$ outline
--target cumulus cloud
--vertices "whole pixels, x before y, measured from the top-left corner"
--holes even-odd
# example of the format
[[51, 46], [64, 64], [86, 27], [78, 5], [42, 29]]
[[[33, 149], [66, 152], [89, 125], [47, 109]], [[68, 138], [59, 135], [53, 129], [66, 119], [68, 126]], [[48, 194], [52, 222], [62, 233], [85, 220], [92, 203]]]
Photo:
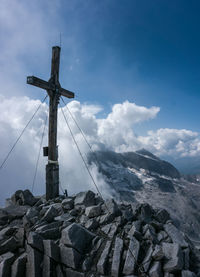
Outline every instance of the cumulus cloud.
[[[96, 115], [102, 110], [102, 106], [82, 104], [77, 101], [72, 101], [62, 108], [64, 112], [85, 159], [89, 149], [75, 123], [68, 112], [68, 107], [94, 150], [101, 149], [109, 149], [120, 152], [125, 151], [134, 151], [143, 147], [151, 151], [157, 155], [171, 155], [179, 157], [184, 156], [192, 156], [200, 154], [200, 143], [199, 134], [189, 130], [167, 129], [160, 129], [156, 131], [149, 131], [146, 136], [136, 136], [134, 133], [134, 124], [155, 118], [159, 111], [159, 107], [142, 107], [127, 101], [123, 103], [114, 105], [111, 111], [106, 118], [100, 118]], [[48, 105], [44, 103], [17, 145], [4, 167], [0, 172], [2, 189], [1, 200], [9, 196], [14, 190], [27, 188], [31, 189], [34, 172], [45, 119], [48, 112]], [[94, 186], [77, 150], [62, 114], [60, 107], [58, 113], [58, 138], [60, 170], [60, 181], [63, 189], [67, 188], [70, 194], [83, 190], [90, 189], [95, 190]], [[0, 139], [1, 147], [0, 160], [2, 161], [19, 135], [21, 131], [40, 103], [40, 100], [33, 100], [27, 97], [15, 97], [7, 98], [1, 95], [0, 100], [0, 108], [1, 112], [0, 123]], [[45, 192], [45, 166], [47, 159], [41, 153], [37, 177], [34, 189], [34, 194], [41, 194]], [[96, 181], [105, 194], [109, 194], [107, 186], [102, 178], [95, 165], [92, 165], [91, 170]], [[47, 128], [46, 130], [43, 146], [47, 146]]]
[[133, 125], [143, 121], [149, 120], [155, 118], [160, 109], [159, 107], [155, 107], [147, 108], [143, 106], [139, 106], [134, 103], [130, 103], [129, 101], [125, 101], [124, 103], [120, 104], [115, 104], [112, 108], [112, 110], [105, 119], [98, 120], [98, 136], [102, 142], [106, 144], [110, 148], [119, 151], [125, 150], [130, 144], [133, 145], [137, 144], [137, 140], [134, 134], [132, 129]]
[[155, 131], [149, 131], [147, 136], [145, 137], [140, 136], [138, 139], [144, 147], [155, 153], [157, 155], [161, 156], [188, 157], [196, 156], [200, 155], [200, 143], [199, 134], [190, 130], [180, 129], [176, 129], [162, 128]]

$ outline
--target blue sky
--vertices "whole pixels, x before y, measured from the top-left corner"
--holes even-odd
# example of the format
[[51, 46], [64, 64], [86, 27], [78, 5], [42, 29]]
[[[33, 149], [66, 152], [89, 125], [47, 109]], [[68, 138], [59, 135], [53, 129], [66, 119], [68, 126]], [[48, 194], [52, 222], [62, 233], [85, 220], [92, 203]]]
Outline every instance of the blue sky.
[[[1, 146], [0, 160], [2, 160], [31, 116], [39, 102], [43, 99], [45, 92], [39, 89], [26, 84], [26, 76], [33, 75], [48, 80], [50, 75], [51, 55], [52, 46], [60, 44], [60, 32], [62, 37], [60, 76], [60, 82], [63, 87], [75, 92], [76, 96], [75, 101], [71, 101], [69, 105], [74, 115], [90, 141], [97, 148], [101, 146], [120, 152], [125, 151], [134, 151], [143, 147], [161, 157], [168, 158], [194, 158], [198, 160], [200, 156], [200, 132], [199, 128], [200, 84], [200, 38], [199, 34], [200, 24], [199, 14], [200, 10], [200, 1], [138, 0], [98, 0], [56, 0], [34, 0], [28, 2], [24, 0], [0, 0], [0, 107], [1, 111], [0, 122], [0, 142]], [[15, 189], [14, 183], [16, 179], [25, 188], [35, 162], [35, 154], [38, 148], [44, 117], [48, 107], [44, 105], [43, 109], [15, 152], [18, 157], [12, 156], [8, 162], [6, 170], [3, 174], [2, 180], [7, 180], [8, 172], [14, 168], [15, 172], [8, 181], [8, 192]], [[61, 158], [61, 164], [66, 164], [70, 171], [71, 184], [77, 184], [76, 168], [79, 163], [72, 149], [73, 144], [70, 137], [64, 138], [64, 120], [59, 118], [60, 129], [59, 133]], [[40, 183], [44, 181], [44, 158], [41, 162]], [[79, 176], [81, 181], [89, 182], [84, 173]], [[26, 175], [21, 176], [20, 166], [26, 168]], [[81, 141], [78, 133], [76, 133], [77, 140], [83, 146], [83, 150], [87, 152]]]
[[[53, 26], [55, 20], [55, 29], [49, 40], [49, 48], [59, 41], [59, 32], [62, 33], [61, 79], [63, 86], [76, 92], [79, 101], [102, 104], [108, 112], [111, 105], [128, 99], [140, 105], [151, 106], [159, 106], [161, 110], [159, 116], [151, 124], [152, 130], [159, 127], [184, 128], [199, 131], [198, 116], [200, 80], [200, 59], [199, 50], [200, 46], [199, 31], [200, 24], [199, 15], [200, 5], [199, 1], [133, 1], [106, 1], [60, 1], [55, 10], [55, 14], [48, 14], [48, 19]], [[49, 63], [51, 51], [44, 53], [45, 63], [41, 66], [41, 62], [33, 63], [33, 56], [26, 57], [27, 67], [36, 74], [47, 78], [49, 74]], [[43, 17], [45, 21], [45, 0], [42, 4], [35, 3], [35, 9], [43, 9], [44, 13]], [[143, 132], [146, 126], [137, 127], [139, 132]], [[38, 40], [38, 50], [43, 42]], [[35, 95], [39, 98], [40, 92], [34, 91]]]
[[[9, 26], [2, 25], [0, 31], [2, 44], [15, 30], [16, 40], [19, 31], [22, 39], [17, 57], [26, 69], [27, 74], [33, 74], [49, 79], [51, 52], [51, 46], [59, 43], [59, 34], [62, 33], [61, 82], [63, 86], [76, 92], [78, 101], [102, 104], [105, 108], [105, 113], [110, 110], [111, 105], [128, 100], [144, 106], [159, 106], [161, 110], [159, 116], [151, 124], [152, 129], [162, 127], [191, 129], [199, 132], [198, 117], [200, 78], [200, 62], [199, 15], [200, 5], [199, 1], [151, 1], [147, 0], [137, 1], [133, 0], [119, 1], [106, 0], [98, 1], [91, 0], [81, 1], [41, 1], [34, 0], [27, 6], [25, 1], [9, 1], [6, 8], [13, 10], [18, 3], [24, 10], [20, 16], [25, 18], [17, 23], [20, 31]], [[23, 93], [36, 98], [41, 97], [41, 92], [37, 90], [28, 88], [24, 83], [25, 76], [21, 75], [18, 80], [19, 87], [23, 87]], [[29, 36], [35, 38], [33, 50], [24, 40]], [[40, 35], [40, 23], [45, 36]], [[137, 126], [138, 130], [143, 133], [145, 125], [141, 128]], [[35, 16], [38, 12], [39, 21]], [[31, 24], [28, 28], [23, 25]], [[12, 13], [17, 15], [16, 10]], [[30, 19], [31, 23], [25, 22]]]

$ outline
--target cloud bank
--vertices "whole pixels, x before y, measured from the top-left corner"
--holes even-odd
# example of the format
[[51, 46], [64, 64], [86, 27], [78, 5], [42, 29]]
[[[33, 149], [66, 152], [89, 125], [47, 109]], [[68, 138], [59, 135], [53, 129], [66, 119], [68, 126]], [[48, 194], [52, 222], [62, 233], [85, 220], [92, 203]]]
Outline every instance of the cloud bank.
[[[134, 132], [134, 126], [139, 123], [154, 119], [159, 113], [159, 107], [143, 107], [127, 101], [113, 105], [111, 112], [104, 118], [99, 118], [98, 113], [102, 111], [102, 107], [97, 105], [92, 105], [82, 104], [77, 101], [71, 101], [67, 106], [83, 131], [93, 150], [103, 150], [107, 149], [119, 152], [128, 151], [134, 151], [144, 147], [159, 156], [168, 155], [175, 157], [188, 157], [200, 155], [200, 139], [198, 133], [183, 129], [181, 130], [164, 128], [153, 131], [149, 130], [146, 136], [136, 136]], [[3, 168], [0, 172], [1, 176], [1, 186], [2, 194], [1, 199], [4, 199], [17, 189], [31, 188], [45, 119], [48, 112], [48, 105], [44, 103], [17, 145]], [[60, 177], [61, 185], [63, 189], [67, 188], [70, 194], [87, 189], [94, 189], [93, 185], [83, 163], [73, 142], [69, 131], [60, 109], [58, 115], [58, 138], [60, 170]], [[1, 95], [0, 108], [1, 112], [0, 123], [0, 142], [1, 146], [0, 161], [2, 161], [19, 135], [21, 131], [40, 103], [40, 100], [33, 100], [27, 97], [15, 97], [7, 98]], [[70, 116], [65, 105], [63, 110], [68, 120], [72, 130], [81, 150], [86, 158], [89, 149], [75, 123]], [[40, 159], [37, 177], [34, 188], [34, 194], [43, 194], [45, 186], [44, 170], [47, 159], [40, 154]], [[98, 172], [94, 164], [91, 170], [93, 175], [100, 187], [105, 187], [105, 183]], [[47, 129], [44, 137], [43, 146], [47, 145]]]

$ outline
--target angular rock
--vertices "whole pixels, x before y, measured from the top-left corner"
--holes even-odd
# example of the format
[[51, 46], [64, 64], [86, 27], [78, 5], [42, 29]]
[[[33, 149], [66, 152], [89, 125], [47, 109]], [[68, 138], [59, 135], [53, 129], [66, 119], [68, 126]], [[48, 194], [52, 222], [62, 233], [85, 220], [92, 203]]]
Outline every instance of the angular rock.
[[7, 220], [12, 221], [12, 220], [22, 218], [26, 213], [29, 208], [29, 206], [20, 206], [12, 205], [8, 207], [3, 209], [7, 216]]
[[111, 241], [107, 241], [102, 253], [101, 254], [101, 255], [97, 264], [97, 272], [104, 275], [106, 270], [106, 266], [107, 262], [110, 249], [111, 245]]
[[173, 243], [177, 243], [181, 245], [180, 246], [184, 248], [188, 247], [188, 243], [185, 240], [181, 232], [182, 231], [180, 231], [171, 223], [169, 223], [164, 225], [164, 229], [166, 232], [171, 238], [173, 242]]
[[65, 270], [66, 276], [73, 277], [85, 277], [85, 274], [77, 271], [71, 270], [73, 269], [66, 268]]
[[184, 269], [187, 270], [189, 269], [190, 261], [190, 256], [189, 258], [190, 253], [190, 249], [189, 248], [185, 248], [187, 249], [184, 249], [183, 253], [184, 257]]
[[163, 224], [158, 222], [159, 221], [154, 220], [150, 222], [150, 224], [157, 232], [163, 230]]
[[69, 213], [70, 216], [76, 216], [74, 217], [78, 216], [78, 210], [74, 208], [75, 209], [70, 210]]
[[132, 236], [135, 236], [135, 232], [140, 232], [141, 227], [141, 223], [143, 223], [139, 220], [132, 222], [132, 225], [128, 235], [130, 239]]
[[89, 230], [95, 230], [99, 227], [99, 223], [98, 222], [95, 218], [93, 219], [88, 220], [85, 224], [85, 228]]
[[132, 210], [128, 209], [126, 209], [122, 211], [122, 215], [123, 217], [126, 221], [127, 222], [133, 222], [131, 221], [135, 218], [133, 213]]
[[164, 272], [164, 277], [175, 277], [175, 275], [171, 273], [167, 272]]
[[181, 273], [181, 277], [196, 277], [196, 274], [188, 270], [183, 270]]
[[162, 258], [163, 260], [164, 255], [162, 247], [160, 245], [156, 245], [152, 255], [152, 258], [157, 261], [161, 260]]
[[161, 210], [158, 210], [156, 214], [154, 216], [156, 219], [157, 220], [161, 223], [165, 224], [168, 219], [169, 221], [170, 217], [170, 216], [168, 212], [164, 209], [159, 209]]
[[101, 232], [102, 230], [107, 236], [111, 228], [112, 224], [112, 223], [108, 224], [107, 224], [101, 228]]
[[117, 204], [114, 200], [115, 199], [109, 199], [107, 200], [106, 200], [102, 206], [102, 210], [107, 214], [113, 215], [114, 217], [121, 216], [122, 214], [122, 213]]
[[43, 261], [42, 270], [43, 272], [42, 277], [56, 277], [56, 262], [52, 259], [49, 257], [45, 255], [44, 254]]
[[152, 245], [150, 245], [147, 252], [145, 257], [142, 263], [142, 265], [146, 273], [148, 271], [152, 258], [153, 249]]
[[61, 242], [64, 244], [72, 247], [79, 251], [81, 253], [85, 253], [85, 252], [90, 245], [92, 240], [94, 239], [96, 235], [86, 229], [80, 225], [75, 223], [74, 223], [62, 230], [62, 235]]
[[90, 191], [82, 192], [81, 192], [77, 194], [75, 199], [74, 202], [75, 205], [85, 205], [83, 206], [87, 207], [95, 205], [95, 195], [92, 191], [88, 190]]
[[[130, 275], [134, 273], [135, 267], [138, 257], [140, 246], [139, 242], [133, 237], [130, 241], [129, 243], [129, 247], [128, 248], [124, 265], [123, 272], [124, 275]], [[133, 256], [134, 254], [134, 258]]]
[[113, 257], [112, 259], [111, 274], [114, 277], [118, 277], [120, 272], [119, 272], [121, 256], [123, 248], [123, 240], [118, 237], [116, 237], [115, 242]]
[[86, 257], [86, 258], [83, 262], [82, 266], [82, 270], [85, 272], [88, 272], [90, 269], [92, 265], [92, 258], [90, 257]]
[[40, 226], [35, 229], [37, 232], [40, 232], [55, 228], [60, 228], [58, 227], [62, 226], [62, 222], [60, 221], [56, 221], [58, 222], [53, 222], [48, 224], [44, 224]]
[[0, 256], [0, 276], [3, 277], [9, 277], [11, 273], [11, 266], [15, 258], [13, 253], [9, 252], [7, 252], [7, 253]]
[[179, 244], [171, 243], [163, 243], [162, 246], [163, 251], [165, 258], [166, 256], [167, 261], [165, 262], [163, 267], [164, 271], [171, 273], [174, 273], [183, 269], [183, 254], [181, 248]]
[[14, 195], [11, 197], [11, 201], [12, 200], [14, 204], [22, 205], [26, 205], [33, 206], [37, 201], [37, 200], [32, 194], [29, 190], [23, 190], [25, 191], [19, 190], [17, 191], [16, 191]]
[[160, 231], [157, 236], [157, 238], [159, 242], [164, 241], [168, 238], [168, 234], [164, 231]]
[[63, 214], [54, 218], [54, 220], [58, 221], [73, 222], [75, 221], [75, 217], [70, 215], [69, 213], [64, 213], [66, 214]]
[[13, 251], [18, 247], [18, 243], [16, 239], [13, 237], [10, 238], [0, 244], [0, 255], [9, 251]]
[[26, 213], [26, 218], [27, 216], [28, 220], [30, 220], [36, 216], [40, 215], [39, 214], [38, 208], [36, 207], [32, 207], [28, 209]]
[[155, 261], [157, 262], [154, 262], [150, 270], [149, 271], [149, 276], [152, 277], [162, 277], [163, 275], [161, 269], [161, 263], [159, 261]]
[[23, 247], [24, 245], [25, 236], [24, 238], [25, 235], [25, 232], [24, 228], [20, 227], [21, 228], [18, 228], [14, 236], [15, 236], [15, 238], [17, 241], [18, 247]]
[[150, 225], [145, 225], [147, 226], [146, 230], [147, 229], [144, 235], [144, 238], [148, 240], [149, 240], [154, 243], [154, 244], [158, 242], [157, 239], [156, 233], [154, 228]]
[[111, 227], [108, 234], [108, 237], [112, 239], [115, 235], [117, 232], [118, 228], [118, 224], [117, 223], [113, 223], [112, 225], [111, 223]]
[[44, 231], [39, 232], [39, 233], [44, 239], [49, 240], [47, 239], [55, 240], [60, 238], [61, 234], [60, 229], [58, 228], [50, 228], [52, 229], [48, 229]]
[[58, 216], [58, 212], [57, 209], [52, 206], [51, 205], [44, 215], [42, 219], [43, 221], [52, 222], [54, 218], [54, 217]]
[[149, 223], [151, 221], [154, 214], [154, 212], [152, 208], [149, 204], [145, 203], [142, 203], [141, 205], [140, 203], [136, 210], [137, 214], [139, 214], [138, 217], [140, 219], [147, 223]]
[[101, 226], [102, 225], [110, 223], [114, 220], [115, 217], [114, 214], [108, 214], [110, 213], [107, 214], [100, 216], [99, 222]]
[[91, 207], [87, 207], [85, 210], [85, 213], [87, 217], [91, 218], [99, 216], [101, 213], [101, 207], [99, 206], [89, 206]]
[[60, 244], [60, 252], [61, 262], [65, 265], [72, 268], [76, 269], [80, 268], [81, 264], [81, 255], [73, 248], [64, 246], [63, 244]]
[[44, 254], [52, 259], [57, 262], [61, 261], [60, 260], [60, 251], [59, 247], [54, 241], [50, 240], [43, 240], [44, 252]]
[[13, 235], [13, 233], [18, 229], [15, 227], [11, 227], [10, 226], [3, 228], [0, 232], [0, 240], [4, 240], [3, 239], [12, 235]]
[[62, 268], [60, 264], [57, 264], [56, 269], [56, 277], [65, 277], [66, 275], [65, 276], [62, 270]]
[[68, 199], [64, 199], [62, 202], [62, 206], [64, 211], [66, 211], [70, 210], [74, 208], [74, 200], [71, 198], [66, 198]]
[[43, 256], [41, 252], [33, 248], [29, 245], [27, 245], [27, 257], [26, 272], [26, 276], [31, 277], [35, 277], [42, 276], [42, 264]]
[[32, 247], [42, 252], [43, 252], [44, 248], [43, 247], [43, 239], [38, 233], [34, 232], [30, 232], [27, 239], [27, 243]]
[[24, 253], [18, 257], [15, 261], [12, 266], [12, 268], [11, 272], [12, 272], [11, 276], [14, 277], [19, 277], [26, 276], [26, 269], [27, 255], [28, 254]]

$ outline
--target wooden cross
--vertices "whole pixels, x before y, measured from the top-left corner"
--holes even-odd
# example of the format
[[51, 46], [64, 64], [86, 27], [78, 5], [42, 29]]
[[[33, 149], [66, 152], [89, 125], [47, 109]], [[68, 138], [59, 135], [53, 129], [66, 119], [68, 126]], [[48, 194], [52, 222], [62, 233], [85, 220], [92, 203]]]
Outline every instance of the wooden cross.
[[46, 156], [48, 156], [48, 163], [46, 166], [46, 200], [51, 199], [59, 196], [59, 169], [58, 158], [57, 135], [57, 113], [59, 101], [61, 95], [70, 98], [74, 98], [74, 93], [65, 89], [60, 86], [59, 79], [60, 52], [61, 48], [55, 45], [52, 49], [51, 75], [51, 76], [48, 82], [38, 78], [34, 76], [27, 76], [27, 84], [29, 84], [46, 90], [48, 94], [50, 99], [49, 106], [49, 122], [48, 143], [48, 147], [46, 147], [47, 152]]

